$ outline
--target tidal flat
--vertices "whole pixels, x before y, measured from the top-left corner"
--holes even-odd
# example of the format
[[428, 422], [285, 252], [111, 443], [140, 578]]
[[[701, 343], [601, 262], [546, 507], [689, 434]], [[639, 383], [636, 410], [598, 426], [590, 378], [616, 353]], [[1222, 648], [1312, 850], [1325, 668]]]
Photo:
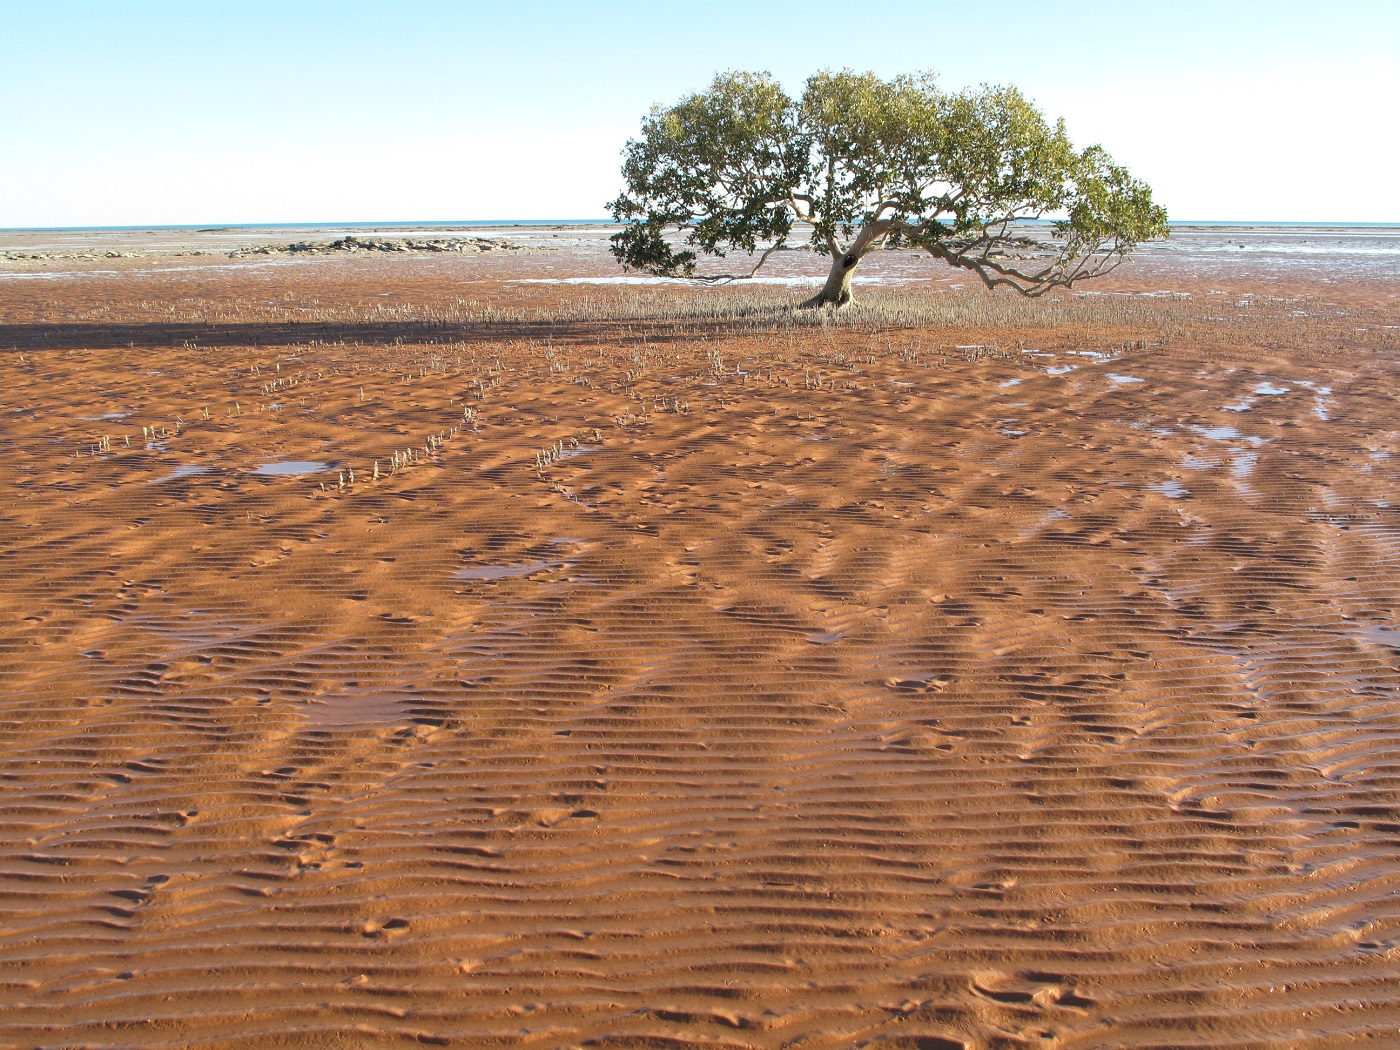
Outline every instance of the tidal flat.
[[[990, 292], [912, 252], [882, 253], [854, 307], [837, 314], [792, 309], [820, 261], [801, 251], [774, 257], [779, 284], [717, 287], [618, 282], [602, 226], [0, 233], [0, 1042], [10, 1047], [370, 1047], [1087, 1048], [1376, 1046], [1400, 1026], [1400, 230], [1193, 227], [1083, 289], [1030, 301]], [[346, 238], [476, 241], [476, 249], [286, 248]]]

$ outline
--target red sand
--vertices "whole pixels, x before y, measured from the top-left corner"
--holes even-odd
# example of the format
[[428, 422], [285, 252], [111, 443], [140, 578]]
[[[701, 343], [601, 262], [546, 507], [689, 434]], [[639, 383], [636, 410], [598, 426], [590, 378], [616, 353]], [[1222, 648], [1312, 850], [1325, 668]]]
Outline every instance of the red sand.
[[[1311, 316], [1163, 314], [1167, 346], [1143, 326], [740, 331], [642, 320], [530, 322], [528, 309], [612, 294], [547, 285], [456, 285], [452, 272], [395, 259], [126, 277], [4, 284], [1, 504], [0, 1044], [17, 1047], [511, 1046], [837, 1048], [1331, 1047], [1400, 1045], [1400, 524], [1395, 339], [1380, 328], [1393, 287], [1299, 287]], [[463, 297], [500, 311], [425, 337], [417, 319]], [[539, 271], [535, 260], [457, 262], [483, 280]], [[321, 474], [261, 475], [260, 463], [326, 462]], [[285, 310], [331, 326], [292, 329]]]

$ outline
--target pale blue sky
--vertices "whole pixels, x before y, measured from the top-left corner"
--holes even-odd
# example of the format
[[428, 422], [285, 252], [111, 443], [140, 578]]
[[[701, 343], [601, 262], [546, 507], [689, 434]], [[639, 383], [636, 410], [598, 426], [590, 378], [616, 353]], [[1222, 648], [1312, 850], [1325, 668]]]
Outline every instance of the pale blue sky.
[[984, 4], [891, 0], [875, 4], [711, 0], [705, 3], [396, 0], [392, 2], [0, 0], [0, 226], [602, 217], [618, 186], [619, 151], [649, 106], [704, 87], [718, 69], [769, 69], [795, 92], [809, 73], [825, 67], [896, 73], [933, 68], [948, 88], [983, 83], [1016, 83], [1052, 117], [1064, 116], [1076, 143], [1100, 142], [1154, 188], [1174, 219], [1400, 221], [1400, 60], [1400, 0], [1020, 3]]

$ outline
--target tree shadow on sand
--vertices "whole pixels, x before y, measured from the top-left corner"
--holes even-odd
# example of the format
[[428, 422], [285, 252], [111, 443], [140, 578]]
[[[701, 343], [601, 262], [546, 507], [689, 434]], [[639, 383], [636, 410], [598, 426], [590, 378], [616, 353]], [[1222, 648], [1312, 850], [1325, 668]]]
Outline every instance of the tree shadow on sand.
[[0, 324], [0, 350], [26, 351], [42, 349], [112, 349], [166, 347], [238, 347], [283, 346], [312, 343], [372, 345], [455, 343], [470, 341], [494, 342], [534, 338], [567, 338], [598, 332], [599, 322], [514, 319], [507, 322], [325, 322], [68, 324]]

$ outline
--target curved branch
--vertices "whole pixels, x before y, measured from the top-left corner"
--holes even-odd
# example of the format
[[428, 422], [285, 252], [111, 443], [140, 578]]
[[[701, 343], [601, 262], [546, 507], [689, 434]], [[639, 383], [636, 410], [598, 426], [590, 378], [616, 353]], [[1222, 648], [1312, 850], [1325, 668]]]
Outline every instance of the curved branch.
[[1050, 265], [1037, 272], [1028, 272], [992, 260], [987, 253], [995, 242], [981, 242], [981, 251], [975, 254], [939, 243], [922, 245], [930, 254], [956, 267], [974, 271], [987, 287], [1008, 286], [1029, 297], [1038, 297], [1055, 287], [1072, 288], [1074, 281], [1100, 276], [1117, 268], [1127, 257], [1123, 248], [1116, 246], [1100, 256], [1101, 245], [1095, 245], [1087, 252], [1072, 251], [1073, 245], [1067, 247], [1068, 255], [1063, 254]]
[[772, 253], [785, 247], [787, 240], [780, 240], [763, 251], [758, 260], [749, 272], [745, 274], [686, 275], [684, 279], [705, 284], [718, 284], [754, 278]]

